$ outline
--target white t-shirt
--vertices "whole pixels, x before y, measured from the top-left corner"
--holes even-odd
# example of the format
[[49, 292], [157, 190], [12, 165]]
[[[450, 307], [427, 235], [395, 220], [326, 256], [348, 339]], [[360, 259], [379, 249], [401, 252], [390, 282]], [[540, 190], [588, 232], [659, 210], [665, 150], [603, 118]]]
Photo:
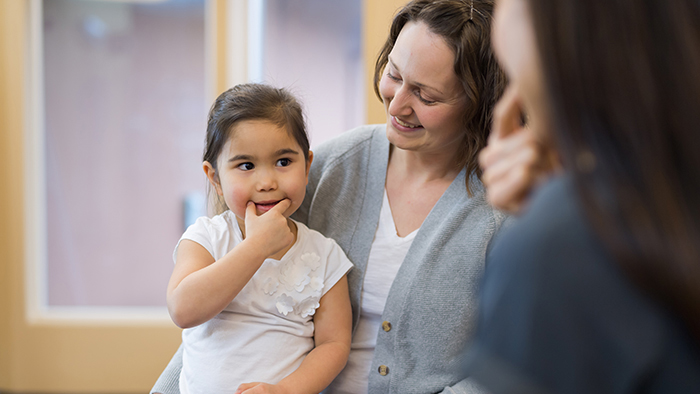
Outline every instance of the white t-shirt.
[[382, 324], [382, 315], [391, 285], [413, 241], [418, 230], [414, 231], [403, 238], [398, 236], [392, 214], [387, 195], [385, 190], [378, 226], [371, 247], [362, 289], [362, 302], [359, 322], [352, 340], [350, 356], [345, 368], [329, 387], [328, 392], [335, 394], [362, 394], [368, 392], [368, 379], [378, 332]]
[[[240, 384], [248, 382], [276, 383], [298, 368], [303, 359], [314, 347], [314, 334], [313, 315], [322, 296], [353, 266], [336, 242], [295, 221], [298, 229], [296, 242], [280, 260], [266, 259], [260, 268], [232, 302], [219, 314], [207, 322], [195, 327], [183, 330], [183, 366], [180, 377], [180, 393], [233, 393]], [[230, 210], [212, 218], [202, 217], [186, 230], [181, 239], [193, 240], [206, 248], [215, 260], [219, 260], [243, 239], [235, 216]]]

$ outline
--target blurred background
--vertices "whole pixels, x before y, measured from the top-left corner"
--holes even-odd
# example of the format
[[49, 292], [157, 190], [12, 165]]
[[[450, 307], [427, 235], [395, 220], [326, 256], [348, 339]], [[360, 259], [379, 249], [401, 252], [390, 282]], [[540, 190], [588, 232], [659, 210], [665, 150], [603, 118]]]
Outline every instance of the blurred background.
[[180, 330], [170, 321], [165, 308], [165, 290], [172, 267], [172, 251], [186, 225], [205, 211], [206, 180], [200, 167], [208, 108], [219, 93], [240, 82], [264, 82], [291, 89], [304, 104], [312, 148], [332, 137], [362, 124], [385, 122], [384, 112], [372, 89], [373, 62], [387, 34], [392, 15], [404, 0], [0, 0], [0, 393], [147, 393], [180, 343]]

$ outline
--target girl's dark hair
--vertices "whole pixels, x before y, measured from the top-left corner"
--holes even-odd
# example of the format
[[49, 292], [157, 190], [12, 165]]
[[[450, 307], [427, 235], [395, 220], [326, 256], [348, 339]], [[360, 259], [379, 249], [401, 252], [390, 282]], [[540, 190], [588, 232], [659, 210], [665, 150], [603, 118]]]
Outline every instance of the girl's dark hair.
[[308, 163], [310, 147], [301, 106], [294, 96], [284, 88], [277, 88], [263, 84], [250, 83], [237, 85], [219, 95], [209, 112], [205, 147], [203, 159], [217, 169], [217, 160], [223, 147], [229, 139], [237, 123], [246, 120], [263, 120], [271, 122], [280, 127], [285, 127], [301, 148]]
[[378, 99], [383, 100], [378, 87], [390, 54], [401, 30], [409, 22], [424, 22], [428, 27], [429, 31], [442, 37], [455, 56], [454, 70], [465, 91], [468, 105], [463, 117], [464, 145], [460, 154], [460, 166], [466, 167], [469, 175], [481, 176], [481, 170], [478, 164], [478, 153], [486, 145], [491, 125], [493, 107], [502, 94], [505, 84], [505, 76], [498, 64], [491, 49], [491, 27], [494, 4], [494, 0], [413, 0], [398, 11], [393, 20], [388, 37], [376, 61], [374, 76], [374, 89]]
[[624, 270], [639, 286], [676, 312], [684, 321], [696, 340], [700, 343], [700, 155], [697, 151], [700, 143], [700, 2], [696, 0], [528, 0], [540, 55], [556, 141], [565, 165], [574, 178], [579, 195], [591, 224]]

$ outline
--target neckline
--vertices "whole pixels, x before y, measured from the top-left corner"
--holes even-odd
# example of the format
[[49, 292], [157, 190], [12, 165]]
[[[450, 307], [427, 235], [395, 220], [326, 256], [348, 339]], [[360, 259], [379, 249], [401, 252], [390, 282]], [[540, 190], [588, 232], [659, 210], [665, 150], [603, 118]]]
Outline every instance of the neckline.
[[399, 236], [396, 227], [388, 198], [388, 195], [384, 187], [382, 206], [380, 212], [380, 220], [385, 221], [390, 224], [390, 228], [394, 231], [386, 231], [385, 234], [394, 238], [398, 240], [407, 241], [414, 239], [421, 226], [414, 230], [410, 233], [403, 237]]

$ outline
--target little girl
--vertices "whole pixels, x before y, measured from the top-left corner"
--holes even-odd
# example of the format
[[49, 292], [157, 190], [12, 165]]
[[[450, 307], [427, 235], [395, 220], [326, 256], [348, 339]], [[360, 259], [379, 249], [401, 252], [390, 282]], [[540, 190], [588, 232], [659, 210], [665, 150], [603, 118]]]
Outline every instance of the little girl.
[[209, 114], [203, 168], [211, 185], [227, 209], [213, 218], [201, 217], [185, 231], [174, 252], [175, 267], [167, 289], [167, 303], [172, 320], [183, 329], [183, 366], [179, 383], [181, 393], [320, 393], [344, 367], [349, 353], [351, 337], [351, 312], [346, 275], [352, 265], [336, 242], [288, 217], [302, 204], [312, 159], [300, 105], [287, 91], [260, 84], [243, 84], [222, 93], [215, 102]]

